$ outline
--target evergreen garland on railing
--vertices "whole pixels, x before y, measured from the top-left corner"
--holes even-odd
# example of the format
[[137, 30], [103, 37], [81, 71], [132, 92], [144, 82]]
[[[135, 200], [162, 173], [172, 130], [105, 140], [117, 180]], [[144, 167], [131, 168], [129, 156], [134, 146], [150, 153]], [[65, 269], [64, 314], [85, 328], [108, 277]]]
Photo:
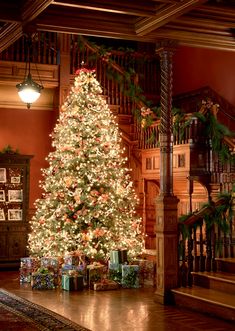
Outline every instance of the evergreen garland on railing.
[[[133, 104], [136, 105], [132, 110], [134, 116], [141, 125], [142, 130], [148, 129], [155, 121], [160, 119], [161, 109], [159, 106], [153, 106], [152, 102], [146, 98], [141, 88], [136, 81], [136, 73], [132, 62], [131, 64], [124, 69], [112, 59], [112, 48], [104, 46], [105, 45], [98, 46], [93, 42], [87, 40], [82, 36], [80, 36], [78, 42], [79, 48], [83, 50], [86, 46], [94, 53], [86, 60], [95, 60], [100, 59], [107, 64], [107, 69], [106, 73], [108, 79], [113, 80], [118, 83], [121, 92], [132, 100]], [[184, 114], [181, 109], [172, 106], [173, 124], [173, 134], [179, 133], [181, 141], [184, 138], [187, 127], [191, 125], [193, 118], [198, 118], [201, 122], [205, 124], [206, 135], [211, 141], [212, 150], [217, 153], [219, 158], [222, 163], [229, 161], [235, 162], [235, 155], [231, 154], [228, 145], [224, 143], [223, 139], [225, 136], [230, 137], [235, 137], [234, 133], [230, 131], [227, 127], [218, 122], [216, 118], [216, 110], [218, 105], [213, 104], [211, 100], [201, 101], [206, 111], [203, 113], [199, 111], [194, 113], [189, 117]], [[154, 141], [155, 137], [155, 133], [153, 130], [151, 137], [149, 138], [149, 142]], [[122, 51], [130, 53], [134, 53], [134, 50], [121, 48]]]
[[[218, 195], [218, 203], [213, 202], [215, 201], [210, 201], [202, 206], [201, 210], [182, 215], [179, 218], [179, 228], [181, 233], [184, 240], [187, 239], [189, 234], [187, 222], [194, 214], [195, 216], [195, 222], [191, 225], [196, 228], [201, 224], [201, 220], [205, 219], [206, 229], [210, 231], [212, 227], [215, 223], [225, 234], [228, 234], [230, 229], [230, 225], [232, 221], [233, 217], [233, 210], [235, 202], [235, 186], [234, 184], [231, 193], [223, 192]], [[203, 214], [201, 211], [204, 209]]]

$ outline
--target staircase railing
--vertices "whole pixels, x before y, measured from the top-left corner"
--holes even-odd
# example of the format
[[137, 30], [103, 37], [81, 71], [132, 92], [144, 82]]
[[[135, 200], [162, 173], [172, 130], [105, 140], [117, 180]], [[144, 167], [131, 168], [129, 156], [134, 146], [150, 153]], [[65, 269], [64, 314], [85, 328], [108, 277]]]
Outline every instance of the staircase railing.
[[[152, 97], [160, 93], [160, 83], [159, 79], [160, 75], [159, 66], [159, 62], [155, 57], [135, 52], [130, 53], [116, 50], [102, 52], [102, 48], [87, 41], [84, 37], [80, 36], [72, 35], [71, 48], [71, 64], [70, 71], [72, 75], [80, 66], [83, 61], [86, 66], [96, 69], [97, 78], [104, 90], [104, 94], [107, 98], [109, 105], [114, 105], [119, 106], [119, 114], [133, 115], [133, 111], [137, 108], [140, 110], [145, 105], [139, 98], [139, 88]], [[148, 80], [143, 79], [145, 72], [152, 72]], [[132, 72], [128, 71], [131, 67]], [[132, 84], [131, 88], [128, 84]], [[113, 74], [108, 75], [110, 72]], [[141, 62], [140, 57], [142, 57]]]
[[[192, 286], [192, 272], [216, 271], [216, 258], [226, 258], [235, 257], [235, 196], [233, 195], [226, 194], [214, 202], [207, 205], [196, 212], [188, 216], [184, 221], [179, 223], [179, 286]], [[218, 212], [223, 210], [222, 217], [219, 221], [218, 216]]]

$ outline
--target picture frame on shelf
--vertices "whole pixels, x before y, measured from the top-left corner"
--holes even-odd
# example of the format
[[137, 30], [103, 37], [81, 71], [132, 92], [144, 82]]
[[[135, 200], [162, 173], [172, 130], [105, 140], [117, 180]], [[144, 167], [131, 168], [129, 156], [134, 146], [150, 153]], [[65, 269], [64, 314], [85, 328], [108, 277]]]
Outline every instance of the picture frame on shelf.
[[6, 178], [7, 180], [6, 173], [6, 168], [0, 168], [0, 183], [6, 183]]
[[19, 176], [14, 176], [12, 177], [11, 178], [11, 184], [17, 184], [21, 183], [21, 177]]
[[8, 201], [11, 202], [22, 202], [23, 198], [23, 194], [22, 190], [8, 190]]
[[8, 209], [8, 220], [11, 221], [21, 221], [22, 219], [22, 209]]
[[5, 220], [5, 216], [4, 209], [0, 209], [0, 221], [4, 221]]
[[0, 190], [0, 202], [4, 202], [5, 200], [5, 190]]

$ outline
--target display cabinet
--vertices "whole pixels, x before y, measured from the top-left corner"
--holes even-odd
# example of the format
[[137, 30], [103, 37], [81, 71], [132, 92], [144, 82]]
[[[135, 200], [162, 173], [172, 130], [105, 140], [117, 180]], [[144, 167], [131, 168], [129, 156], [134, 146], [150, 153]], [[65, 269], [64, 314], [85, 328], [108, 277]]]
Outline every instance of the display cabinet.
[[29, 196], [29, 185], [30, 161], [33, 156], [31, 155], [23, 155], [16, 153], [2, 153], [0, 156], [0, 269], [8, 269], [18, 267], [19, 265], [20, 258], [26, 256], [27, 236], [29, 227], [28, 222]]

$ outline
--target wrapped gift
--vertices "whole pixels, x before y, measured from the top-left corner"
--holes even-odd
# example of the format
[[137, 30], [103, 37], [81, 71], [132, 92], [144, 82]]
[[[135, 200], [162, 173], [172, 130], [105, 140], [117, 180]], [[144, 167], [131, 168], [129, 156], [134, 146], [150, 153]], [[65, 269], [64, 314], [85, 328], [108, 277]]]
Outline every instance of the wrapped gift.
[[85, 275], [86, 271], [86, 264], [74, 265], [67, 264], [63, 264], [61, 268], [62, 272], [63, 273], [67, 273], [67, 271], [73, 270], [77, 271], [77, 273], [81, 275]]
[[20, 275], [20, 283], [29, 283], [31, 282], [31, 278], [32, 270], [30, 269], [25, 268], [21, 268], [19, 269]]
[[39, 268], [37, 272], [33, 272], [31, 278], [31, 283], [32, 289], [37, 289], [41, 290], [48, 289], [53, 289], [55, 288], [54, 281], [54, 273], [45, 268]]
[[139, 278], [140, 284], [141, 286], [146, 287], [151, 286], [149, 287], [155, 286], [156, 269], [156, 265], [155, 261], [143, 259], [137, 259], [132, 261], [132, 264], [137, 265], [139, 265]]
[[109, 261], [108, 268], [108, 277], [109, 279], [114, 281], [120, 284], [122, 279], [122, 273], [121, 264], [117, 263], [113, 263]]
[[112, 280], [106, 279], [104, 279], [99, 282], [94, 283], [93, 285], [93, 289], [96, 291], [115, 290], [119, 288], [119, 284], [116, 282]]
[[28, 269], [34, 271], [35, 271], [39, 268], [40, 264], [40, 260], [38, 258], [32, 257], [24, 257], [20, 259], [20, 268], [24, 269]]
[[76, 265], [81, 265], [85, 264], [85, 256], [83, 255], [77, 255], [69, 254], [64, 256], [64, 264], [67, 265], [73, 265], [78, 266]]
[[44, 268], [45, 268], [53, 272], [57, 272], [59, 270], [60, 262], [59, 264], [59, 259], [54, 257], [42, 257], [41, 260], [41, 267]]
[[139, 266], [137, 265], [122, 265], [122, 282], [121, 280], [122, 287], [127, 288], [138, 288], [139, 286]]
[[106, 276], [107, 272], [107, 266], [100, 263], [95, 262], [87, 266], [87, 283], [88, 287], [92, 287], [93, 285], [93, 283], [98, 282]]
[[127, 255], [127, 250], [112, 250], [114, 251], [110, 251], [110, 262], [116, 264], [123, 264], [128, 262]]
[[62, 277], [62, 281], [61, 283], [62, 289], [69, 291], [74, 291], [83, 290], [84, 286], [84, 280], [82, 275], [79, 275], [76, 273], [72, 274], [63, 274]]

